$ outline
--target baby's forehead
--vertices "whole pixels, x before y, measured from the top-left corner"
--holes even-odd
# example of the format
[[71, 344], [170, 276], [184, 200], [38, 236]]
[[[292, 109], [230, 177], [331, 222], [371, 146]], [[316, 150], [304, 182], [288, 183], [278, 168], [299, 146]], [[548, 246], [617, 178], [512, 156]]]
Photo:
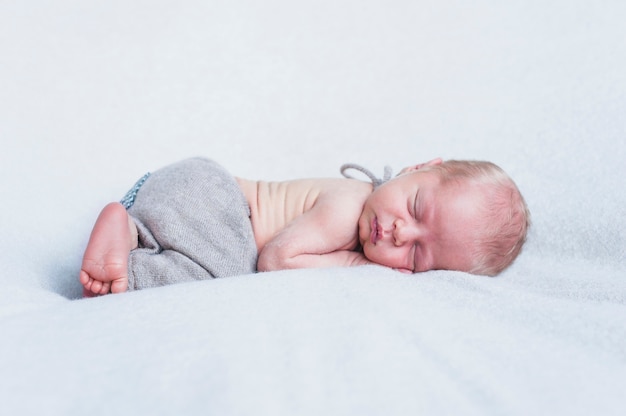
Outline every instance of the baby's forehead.
[[428, 187], [420, 186], [419, 181], [415, 191], [431, 196], [426, 200], [429, 200], [434, 203], [442, 203], [448, 205], [453, 204], [462, 207], [469, 212], [474, 211], [471, 207], [481, 210], [487, 205], [492, 198], [494, 185], [473, 180], [473, 178], [463, 177], [448, 177], [444, 174], [435, 170], [431, 172], [433, 180], [429, 181]]
[[426, 167], [416, 171], [410, 172], [405, 174], [409, 180], [419, 185], [427, 185], [433, 187], [446, 187], [449, 185], [466, 183], [466, 178], [458, 178], [452, 179], [436, 166], [431, 167]]

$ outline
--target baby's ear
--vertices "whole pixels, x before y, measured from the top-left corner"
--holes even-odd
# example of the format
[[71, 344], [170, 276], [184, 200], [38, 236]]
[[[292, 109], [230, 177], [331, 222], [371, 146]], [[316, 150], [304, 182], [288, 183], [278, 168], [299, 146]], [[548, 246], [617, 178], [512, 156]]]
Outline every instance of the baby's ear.
[[436, 158], [427, 162], [409, 166], [401, 170], [402, 171], [398, 174], [401, 175], [410, 172], [419, 170], [427, 166], [432, 166], [441, 164], [444, 161], [440, 158]]

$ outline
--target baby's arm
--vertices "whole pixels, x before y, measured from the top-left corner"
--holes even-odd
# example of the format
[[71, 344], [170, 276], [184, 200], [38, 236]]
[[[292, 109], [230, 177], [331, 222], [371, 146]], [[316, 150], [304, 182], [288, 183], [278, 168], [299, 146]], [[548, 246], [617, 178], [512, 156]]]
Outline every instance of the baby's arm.
[[271, 239], [260, 252], [257, 267], [259, 271], [267, 271], [285, 269], [351, 266], [372, 264], [362, 253], [354, 251], [358, 244], [358, 231], [357, 222], [363, 205], [355, 201], [348, 201], [346, 197], [333, 196], [319, 199], [311, 209], [297, 217]]

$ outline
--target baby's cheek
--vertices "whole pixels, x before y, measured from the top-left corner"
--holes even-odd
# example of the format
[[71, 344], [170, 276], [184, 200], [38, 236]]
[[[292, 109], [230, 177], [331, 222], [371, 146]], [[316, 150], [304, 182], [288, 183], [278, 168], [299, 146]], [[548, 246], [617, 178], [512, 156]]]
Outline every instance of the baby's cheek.
[[394, 250], [384, 249], [376, 252], [376, 260], [370, 260], [377, 263], [394, 269], [395, 270], [404, 272], [409, 273], [413, 273], [412, 269], [413, 265], [410, 261], [407, 260], [407, 255], [404, 251], [398, 250]]
[[376, 259], [376, 255], [375, 257], [374, 252], [372, 249], [371, 244], [367, 243], [365, 243], [362, 248], [364, 256], [369, 260], [373, 262], [377, 262]]
[[389, 267], [394, 267], [390, 263], [389, 259], [386, 258], [383, 251], [379, 249], [374, 245], [367, 243], [364, 247], [363, 253], [368, 260], [381, 265]]

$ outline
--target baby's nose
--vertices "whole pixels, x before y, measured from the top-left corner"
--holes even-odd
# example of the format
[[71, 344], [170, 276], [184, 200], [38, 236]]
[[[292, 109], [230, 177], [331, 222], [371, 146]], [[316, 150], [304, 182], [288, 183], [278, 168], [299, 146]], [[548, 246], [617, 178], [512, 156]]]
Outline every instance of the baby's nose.
[[416, 240], [419, 234], [419, 230], [415, 225], [399, 219], [394, 222], [393, 227], [393, 231], [394, 245], [399, 246], [409, 243], [411, 243]]

